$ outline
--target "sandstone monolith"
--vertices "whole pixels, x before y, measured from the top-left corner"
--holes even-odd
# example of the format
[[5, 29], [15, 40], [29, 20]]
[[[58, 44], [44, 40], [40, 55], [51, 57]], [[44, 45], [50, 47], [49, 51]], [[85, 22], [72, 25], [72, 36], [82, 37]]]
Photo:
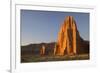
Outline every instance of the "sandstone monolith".
[[80, 45], [76, 43], [80, 40], [80, 36], [79, 33], [77, 29], [76, 23], [73, 17], [71, 16], [67, 16], [64, 21], [60, 28], [60, 31], [58, 33], [58, 37], [55, 50], [54, 49], [55, 53], [53, 54], [58, 55], [62, 55], [66, 54], [71, 55], [77, 54], [77, 50], [79, 47], [78, 46]]

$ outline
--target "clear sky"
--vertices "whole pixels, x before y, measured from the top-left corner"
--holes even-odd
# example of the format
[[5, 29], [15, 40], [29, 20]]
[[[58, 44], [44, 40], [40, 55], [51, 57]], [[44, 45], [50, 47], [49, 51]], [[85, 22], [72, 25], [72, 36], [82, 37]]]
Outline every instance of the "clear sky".
[[78, 13], [72, 12], [62, 12], [48, 11], [44, 11], [28, 10], [21, 10], [21, 45], [26, 45], [34, 43], [38, 43], [47, 42], [45, 43], [52, 42], [56, 42], [58, 34], [60, 27], [60, 26], [63, 22], [66, 16], [73, 16], [76, 22], [77, 26], [77, 27], [82, 38], [86, 40], [89, 40], [89, 13], [80, 13], [76, 12]]

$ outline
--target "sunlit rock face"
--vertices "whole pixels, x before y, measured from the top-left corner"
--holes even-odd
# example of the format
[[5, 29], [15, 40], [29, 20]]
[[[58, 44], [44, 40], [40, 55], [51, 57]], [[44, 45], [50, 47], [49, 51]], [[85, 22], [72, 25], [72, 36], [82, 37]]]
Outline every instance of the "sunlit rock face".
[[40, 50], [40, 55], [44, 55], [45, 53], [45, 46], [43, 44]]
[[73, 55], [77, 54], [77, 49], [78, 49], [80, 44], [77, 44], [81, 41], [79, 41], [81, 38], [77, 29], [76, 23], [73, 17], [71, 16], [67, 16], [64, 21], [60, 28], [60, 31], [58, 33], [58, 37], [56, 45], [54, 50], [54, 54], [57, 55], [62, 55], [66, 54], [69, 55]]

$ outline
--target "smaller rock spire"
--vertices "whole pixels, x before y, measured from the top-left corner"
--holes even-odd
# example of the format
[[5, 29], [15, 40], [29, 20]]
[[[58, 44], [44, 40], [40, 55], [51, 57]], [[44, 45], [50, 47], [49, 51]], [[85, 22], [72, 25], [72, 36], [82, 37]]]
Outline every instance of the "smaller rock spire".
[[45, 46], [43, 44], [40, 50], [40, 54], [41, 56], [45, 54]]

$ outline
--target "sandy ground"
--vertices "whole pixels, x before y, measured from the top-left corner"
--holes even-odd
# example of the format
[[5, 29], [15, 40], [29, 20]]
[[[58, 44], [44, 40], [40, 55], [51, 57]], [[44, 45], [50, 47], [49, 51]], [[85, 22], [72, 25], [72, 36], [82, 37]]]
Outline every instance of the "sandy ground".
[[21, 63], [35, 62], [42, 62], [55, 61], [65, 61], [78, 60], [89, 60], [89, 54], [79, 54], [81, 55], [68, 56], [69, 55], [60, 56], [56, 56], [52, 55], [44, 56], [36, 55], [38, 56], [26, 55], [22, 56], [21, 59]]

